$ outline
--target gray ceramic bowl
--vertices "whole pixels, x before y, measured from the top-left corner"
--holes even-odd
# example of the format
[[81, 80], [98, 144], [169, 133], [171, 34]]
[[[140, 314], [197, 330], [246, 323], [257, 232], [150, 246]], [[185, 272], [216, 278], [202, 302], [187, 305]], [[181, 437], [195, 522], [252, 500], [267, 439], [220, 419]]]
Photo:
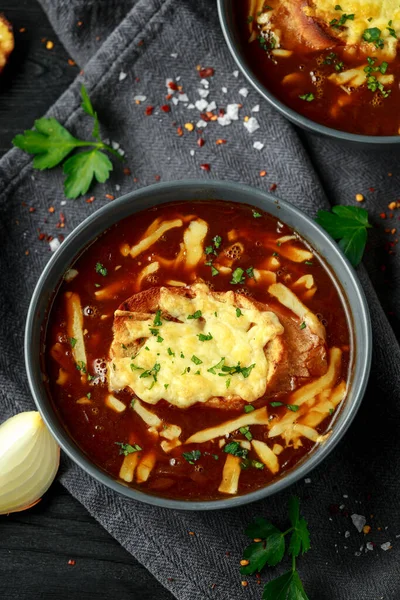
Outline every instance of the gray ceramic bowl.
[[[114, 490], [131, 498], [151, 504], [170, 508], [198, 510], [224, 508], [245, 504], [274, 494], [302, 478], [321, 462], [332, 450], [344, 434], [355, 416], [363, 396], [369, 375], [371, 356], [371, 334], [369, 313], [363, 291], [353, 269], [336, 244], [315, 222], [291, 205], [265, 192], [236, 183], [222, 182], [206, 182], [193, 180], [158, 184], [128, 194], [103, 207], [85, 220], [71, 233], [50, 260], [43, 272], [33, 294], [27, 318], [25, 341], [25, 356], [29, 384], [38, 409], [50, 430], [64, 451], [81, 467], [99, 481]], [[66, 431], [53, 408], [44, 385], [40, 357], [42, 346], [42, 333], [45, 326], [47, 312], [54, 292], [66, 271], [84, 248], [108, 227], [127, 216], [152, 206], [172, 201], [217, 199], [250, 204], [274, 215], [298, 231], [330, 265], [341, 287], [339, 291], [344, 301], [352, 334], [352, 343], [356, 350], [354, 360], [351, 366], [352, 375], [348, 395], [343, 407], [338, 413], [332, 434], [326, 442], [315, 450], [294, 468], [266, 487], [246, 495], [212, 501], [177, 501], [150, 495], [124, 485], [95, 465], [79, 448]]]
[[242, 44], [234, 17], [232, 7], [234, 0], [217, 0], [219, 17], [224, 36], [230, 51], [238, 66], [248, 80], [257, 91], [276, 109], [287, 118], [295, 124], [305, 129], [314, 133], [327, 136], [342, 141], [365, 145], [373, 145], [400, 144], [400, 136], [371, 136], [354, 134], [330, 128], [315, 122], [301, 115], [284, 104], [269, 91], [256, 75], [246, 58], [242, 49]]

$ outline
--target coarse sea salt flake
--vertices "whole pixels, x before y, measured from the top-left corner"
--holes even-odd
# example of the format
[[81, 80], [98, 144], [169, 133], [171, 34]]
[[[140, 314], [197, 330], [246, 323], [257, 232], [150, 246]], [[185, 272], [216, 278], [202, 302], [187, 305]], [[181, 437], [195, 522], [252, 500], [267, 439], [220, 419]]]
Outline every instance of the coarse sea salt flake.
[[195, 108], [195, 105], [192, 103], [191, 103], [187, 105], [187, 109], [191, 110]]
[[58, 238], [53, 238], [49, 243], [49, 245], [51, 252], [55, 252], [60, 247], [61, 243]]
[[191, 149], [190, 151], [190, 155], [193, 156], [195, 155], [195, 150]]
[[119, 74], [119, 81], [123, 81], [127, 76], [127, 73], [121, 71]]
[[227, 86], [226, 88], [225, 86], [221, 88], [222, 91], [225, 95], [228, 91]]
[[307, 478], [303, 481], [307, 484], [310, 484], [311, 482], [311, 478]]
[[125, 155], [125, 151], [123, 149], [119, 148], [117, 151], [117, 152], [120, 156], [124, 156]]
[[178, 53], [171, 53], [170, 55], [171, 57], [176, 59], [178, 57]]
[[179, 99], [175, 97], [172, 98], [172, 102], [175, 106], [179, 103]]
[[246, 88], [242, 88], [239, 90], [239, 94], [246, 98], [248, 96], [249, 90]]
[[173, 82], [174, 80], [172, 78], [168, 78], [165, 80], [165, 84], [168, 89], [169, 89], [169, 84]]
[[134, 100], [139, 102], [143, 102], [145, 101], [147, 97], [144, 95], [136, 95], [135, 97], [134, 95]]
[[119, 184], [116, 184], [115, 186], [115, 190], [118, 191], [120, 191], [121, 187]]
[[112, 148], [116, 150], [120, 147], [120, 144], [118, 142], [112, 141], [111, 144]]
[[260, 108], [260, 105], [255, 105], [251, 110], [251, 112], [259, 112]]
[[178, 96], [178, 100], [181, 102], [188, 102], [189, 100], [189, 99], [186, 93], [180, 93]]
[[366, 550], [373, 551], [374, 547], [374, 546], [371, 542], [367, 542], [366, 546]]
[[350, 531], [346, 531], [344, 535], [346, 539], [350, 537], [351, 533], [350, 535]]
[[262, 150], [264, 148], [264, 144], [258, 141], [257, 141], [253, 143], [253, 147], [258, 150]]
[[206, 88], [210, 87], [209, 86], [209, 84], [208, 80], [203, 78], [203, 79], [200, 80], [200, 84], [204, 86]]
[[238, 111], [239, 113], [239, 105], [237, 104], [230, 104], [228, 105], [227, 106], [226, 113], [232, 121], [233, 120], [238, 120], [239, 118]]
[[197, 122], [196, 127], [199, 129], [203, 129], [207, 126], [207, 122], [201, 119]]
[[180, 81], [181, 80], [181, 76], [177, 76], [176, 79], [176, 81]]
[[208, 102], [204, 99], [200, 99], [202, 100], [197, 100], [195, 103], [196, 108], [201, 112], [203, 112], [206, 108], [208, 106]]
[[232, 122], [232, 121], [228, 114], [226, 114], [217, 118], [218, 122], [221, 126], [227, 126], [231, 124]]
[[210, 92], [206, 89], [198, 88], [197, 90], [201, 98], [207, 98]]
[[236, 70], [233, 72], [233, 75], [236, 79], [239, 75], [239, 72], [240, 71]]
[[260, 128], [260, 126], [258, 122], [254, 117], [250, 117], [248, 120], [243, 123], [245, 127], [251, 135], [253, 133]]
[[353, 524], [360, 533], [361, 533], [366, 523], [366, 517], [361, 515], [355, 514], [354, 514], [350, 516], [353, 523]]
[[217, 107], [215, 101], [213, 101], [207, 105], [206, 111], [209, 112], [210, 112], [216, 109]]
[[384, 543], [380, 546], [382, 550], [386, 551], [390, 549], [391, 548], [391, 544], [390, 541], [385, 543]]
[[64, 206], [68, 203], [67, 202], [66, 200], [62, 200], [60, 203], [61, 206]]

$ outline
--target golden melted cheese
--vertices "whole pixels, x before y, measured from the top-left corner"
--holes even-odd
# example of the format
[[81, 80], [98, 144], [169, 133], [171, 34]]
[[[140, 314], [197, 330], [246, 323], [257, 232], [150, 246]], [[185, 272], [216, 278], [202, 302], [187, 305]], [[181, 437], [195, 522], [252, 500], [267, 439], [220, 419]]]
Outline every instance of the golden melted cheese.
[[[381, 30], [380, 36], [384, 41], [386, 49], [389, 54], [394, 54], [398, 40], [390, 34], [388, 22], [391, 21], [390, 27], [395, 31], [397, 36], [400, 36], [400, 3], [396, 0], [346, 0], [337, 2], [330, 0], [315, 0], [303, 10], [309, 16], [317, 19], [329, 25], [335, 18], [338, 22], [343, 15], [354, 15], [354, 20], [347, 19], [344, 24], [343, 28], [332, 28], [332, 32], [334, 36], [339, 38], [345, 43], [349, 45], [360, 44], [363, 40], [362, 36], [365, 30], [377, 27]], [[343, 10], [335, 10], [335, 5], [339, 5]]]
[[[241, 308], [242, 316], [237, 316], [233, 292], [227, 292], [215, 299], [205, 284], [196, 284], [192, 286], [195, 296], [191, 299], [178, 295], [166, 288], [160, 290], [160, 309], [180, 322], [163, 320], [156, 336], [151, 333], [149, 328], [154, 328], [154, 318], [143, 320], [126, 318], [124, 324], [132, 342], [145, 337], [145, 342], [135, 357], [114, 357], [110, 365], [108, 378], [110, 390], [120, 390], [129, 386], [141, 400], [154, 405], [162, 398], [180, 408], [186, 408], [198, 402], [204, 402], [214, 397], [231, 397], [238, 396], [250, 403], [264, 394], [269, 374], [269, 366], [264, 350], [268, 343], [283, 332], [283, 327], [275, 314], [269, 311], [260, 311], [249, 302], [248, 308]], [[246, 378], [242, 373], [220, 376], [220, 368], [213, 373], [208, 370], [218, 364], [224, 358], [224, 366], [236, 366], [239, 362], [241, 367], [254, 366]], [[199, 340], [199, 334], [211, 335], [212, 339], [205, 341]], [[200, 310], [202, 318], [189, 318]], [[128, 315], [123, 311], [116, 311], [116, 315]]]

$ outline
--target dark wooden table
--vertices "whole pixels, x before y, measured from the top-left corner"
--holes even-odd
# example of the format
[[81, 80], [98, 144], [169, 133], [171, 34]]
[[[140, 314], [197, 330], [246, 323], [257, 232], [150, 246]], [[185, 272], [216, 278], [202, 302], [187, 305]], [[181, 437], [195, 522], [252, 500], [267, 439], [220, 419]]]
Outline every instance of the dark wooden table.
[[[87, 513], [86, 509], [66, 492], [60, 484], [55, 483], [40, 504], [28, 511], [0, 518], [0, 599], [5, 600], [83, 600], [95, 598], [99, 600], [172, 600], [172, 596]], [[76, 76], [78, 69], [68, 64], [68, 56], [56, 37], [42, 10], [35, 0], [2, 0], [0, 9], [14, 26], [16, 38], [16, 47], [8, 69], [0, 79], [0, 155], [8, 151], [15, 134], [32, 127], [34, 120], [44, 114]], [[52, 50], [46, 50], [45, 39], [55, 42]], [[68, 564], [71, 559], [76, 564]]]

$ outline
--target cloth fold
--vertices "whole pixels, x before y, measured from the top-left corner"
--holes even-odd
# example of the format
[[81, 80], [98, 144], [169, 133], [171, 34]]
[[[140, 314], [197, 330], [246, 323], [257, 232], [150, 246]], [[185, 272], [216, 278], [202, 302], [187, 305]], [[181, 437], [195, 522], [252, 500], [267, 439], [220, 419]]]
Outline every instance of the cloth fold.
[[[108, 201], [105, 194], [118, 195], [158, 181], [202, 177], [241, 181], [265, 189], [277, 183], [276, 194], [314, 216], [317, 210], [335, 204], [353, 204], [355, 193], [363, 193], [374, 226], [363, 264], [358, 271], [369, 301], [374, 333], [373, 367], [367, 393], [353, 425], [335, 451], [305, 481], [266, 501], [227, 511], [196, 513], [164, 510], [130, 501], [104, 488], [65, 457], [60, 475], [63, 485], [86, 506], [90, 513], [180, 600], [237, 600], [245, 595], [254, 600], [261, 599], [262, 589], [252, 577], [243, 591], [238, 565], [246, 541], [243, 530], [254, 515], [263, 515], [284, 527], [287, 520], [287, 499], [297, 492], [312, 533], [312, 549], [298, 564], [310, 600], [394, 600], [400, 598], [399, 553], [400, 516], [396, 508], [400, 501], [399, 429], [400, 349], [386, 313], [397, 330], [400, 266], [392, 235], [383, 230], [396, 228], [397, 216], [390, 218], [389, 202], [397, 200], [399, 150], [373, 151], [347, 146], [300, 132], [264, 102], [236, 70], [220, 31], [215, 4], [207, 0], [128, 0], [122, 1], [40, 0], [60, 38], [84, 71], [47, 114], [59, 119], [74, 135], [90, 136], [90, 121], [80, 108], [79, 86], [84, 82], [100, 118], [102, 134], [121, 145], [126, 159], [122, 166], [117, 164], [108, 183], [93, 187], [94, 202], [64, 201], [61, 168], [46, 172], [34, 171], [29, 156], [13, 148], [0, 162], [0, 315], [0, 420], [33, 407], [25, 375], [23, 352], [24, 323], [33, 288], [50, 254], [46, 235], [68, 234], [82, 220]], [[198, 147], [196, 134], [183, 128], [185, 123], [198, 124], [200, 110], [188, 107], [200, 99], [199, 89], [209, 91], [206, 100], [224, 108], [231, 103], [242, 103], [239, 120], [226, 127], [210, 121], [204, 131], [205, 146]], [[180, 83], [188, 101], [166, 100], [168, 77]], [[364, 514], [372, 531], [367, 535], [357, 532], [350, 515]], [[206, 89], [199, 76], [197, 65], [214, 67], [215, 73]], [[243, 125], [244, 115], [255, 115], [261, 127], [252, 136]], [[284, 565], [262, 575], [263, 582], [284, 571]], [[65, 214], [65, 229], [56, 228], [60, 211]], [[385, 552], [380, 546], [389, 541], [394, 548]], [[255, 140], [265, 144], [261, 151], [253, 147]], [[155, 107], [152, 115], [145, 115], [146, 105]], [[170, 105], [170, 113], [159, 109], [164, 103]], [[210, 172], [201, 170], [200, 164], [210, 164]], [[221, 137], [228, 143], [216, 145]], [[185, 133], [178, 136], [179, 125]]]

